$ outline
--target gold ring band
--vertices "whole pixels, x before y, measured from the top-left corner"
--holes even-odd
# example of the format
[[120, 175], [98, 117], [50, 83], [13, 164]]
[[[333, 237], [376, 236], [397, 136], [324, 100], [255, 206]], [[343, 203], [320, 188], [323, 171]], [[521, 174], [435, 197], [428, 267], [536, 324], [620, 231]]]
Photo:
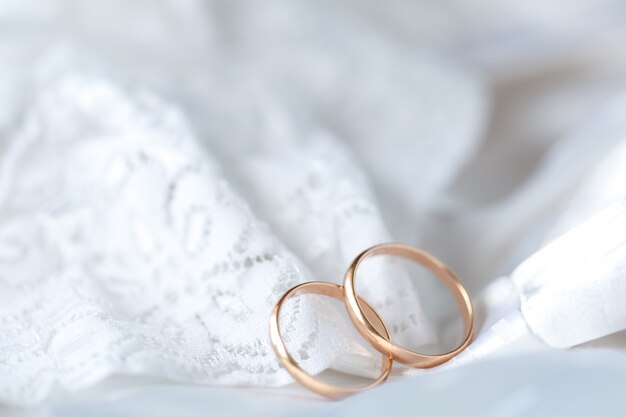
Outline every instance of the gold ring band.
[[[427, 368], [436, 366], [449, 360], [465, 349], [472, 340], [475, 328], [475, 322], [472, 304], [466, 290], [454, 272], [438, 259], [426, 252], [408, 245], [396, 243], [388, 243], [375, 246], [366, 250], [357, 256], [347, 271], [344, 278], [344, 298], [349, 317], [361, 335], [374, 347], [380, 352], [387, 355], [391, 355], [393, 359], [406, 365], [419, 368]], [[389, 337], [384, 337], [376, 328], [364, 312], [362, 307], [366, 304], [356, 294], [354, 283], [356, 272], [363, 259], [375, 255], [394, 255], [410, 259], [424, 266], [436, 275], [454, 296], [459, 306], [463, 317], [465, 334], [464, 339], [458, 347], [447, 353], [432, 355], [422, 354], [409, 350], [391, 342]]]
[[[377, 385], [386, 380], [390, 373], [393, 362], [391, 355], [384, 357], [382, 363], [383, 368], [379, 377], [366, 386], [354, 387], [341, 387], [323, 382], [302, 370], [288, 352], [280, 333], [280, 311], [285, 301], [292, 296], [307, 294], [318, 294], [327, 296], [343, 301], [344, 291], [340, 285], [318, 281], [304, 283], [293, 287], [284, 294], [275, 306], [270, 317], [270, 339], [274, 350], [281, 364], [296, 380], [309, 389], [330, 399], [340, 399], [357, 392], [362, 391]], [[367, 317], [367, 323], [375, 322], [370, 325], [379, 337], [388, 340], [390, 336], [383, 322], [373, 308], [365, 300], [359, 299], [359, 309], [363, 306], [365, 311], [360, 310], [363, 317]]]

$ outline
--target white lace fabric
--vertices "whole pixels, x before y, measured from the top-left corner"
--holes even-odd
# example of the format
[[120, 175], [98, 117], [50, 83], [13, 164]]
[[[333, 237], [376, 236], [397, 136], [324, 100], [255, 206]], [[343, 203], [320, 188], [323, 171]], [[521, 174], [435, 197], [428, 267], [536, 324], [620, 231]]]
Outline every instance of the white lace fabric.
[[[259, 210], [300, 257], [296, 257], [229, 184], [214, 158], [200, 145], [180, 112], [148, 93], [129, 89], [102, 77], [71, 73], [47, 79], [9, 143], [3, 162], [6, 183], [2, 231], [2, 334], [6, 336], [1, 347], [3, 382], [0, 392], [6, 402], [26, 403], [42, 399], [56, 385], [71, 390], [112, 374], [123, 373], [156, 375], [186, 381], [232, 384], [275, 385], [290, 380], [279, 366], [268, 343], [269, 312], [282, 293], [295, 284], [316, 278], [339, 282], [351, 256], [370, 245], [389, 239], [366, 184], [344, 149], [329, 139], [286, 152], [277, 162], [259, 157], [241, 164], [241, 183], [268, 192], [257, 195]], [[341, 352], [348, 352], [354, 363], [344, 360], [337, 366], [367, 375], [374, 373], [378, 360], [362, 349], [332, 308], [319, 303], [299, 299], [298, 307], [286, 313], [285, 333], [296, 358], [313, 373], [330, 367]], [[406, 280], [386, 292], [374, 290], [384, 284], [363, 275], [364, 292], [385, 313], [398, 319], [387, 323], [397, 336], [428, 336], [428, 325], [416, 315], [397, 314], [417, 299]], [[320, 276], [313, 275], [303, 260]]]

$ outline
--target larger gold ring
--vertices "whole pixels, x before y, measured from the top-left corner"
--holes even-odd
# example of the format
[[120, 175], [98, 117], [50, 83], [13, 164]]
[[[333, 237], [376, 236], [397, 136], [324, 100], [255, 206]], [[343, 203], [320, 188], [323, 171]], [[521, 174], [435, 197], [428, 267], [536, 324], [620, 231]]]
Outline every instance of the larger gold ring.
[[[343, 288], [335, 284], [318, 281], [314, 281], [297, 285], [285, 293], [274, 307], [270, 319], [270, 337], [273, 348], [280, 362], [296, 380], [309, 389], [331, 399], [340, 399], [355, 393], [375, 386], [385, 381], [389, 375], [392, 368], [393, 361], [390, 355], [386, 355], [383, 359], [382, 364], [383, 369], [379, 377], [369, 384], [357, 387], [341, 387], [320, 381], [302, 370], [288, 352], [281, 336], [279, 322], [281, 309], [285, 301], [292, 296], [306, 294], [318, 294], [332, 297], [341, 301], [343, 297]], [[379, 337], [389, 339], [389, 334], [384, 324], [373, 308], [363, 300], [359, 300], [365, 309], [364, 317], [374, 321], [373, 327]]]
[[[420, 368], [430, 368], [446, 362], [466, 348], [470, 343], [473, 337], [475, 326], [473, 308], [467, 292], [458, 278], [452, 270], [439, 260], [426, 252], [408, 245], [396, 243], [388, 243], [375, 246], [366, 250], [357, 256], [345, 274], [344, 283], [344, 298], [349, 317], [361, 335], [380, 352], [384, 354], [390, 354], [395, 360], [409, 366]], [[452, 351], [442, 354], [430, 355], [417, 353], [397, 345], [390, 341], [389, 337], [385, 337], [374, 327], [362, 308], [365, 304], [356, 293], [354, 283], [356, 271], [363, 260], [372, 255], [394, 255], [410, 259], [422, 265], [434, 273], [453, 294], [460, 308], [464, 322], [465, 336], [461, 344]]]

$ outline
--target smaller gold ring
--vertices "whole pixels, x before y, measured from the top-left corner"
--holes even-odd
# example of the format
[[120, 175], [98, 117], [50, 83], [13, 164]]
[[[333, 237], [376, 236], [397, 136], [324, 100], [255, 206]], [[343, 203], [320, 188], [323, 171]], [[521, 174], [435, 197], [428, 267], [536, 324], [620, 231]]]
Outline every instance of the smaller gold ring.
[[[280, 333], [280, 311], [285, 301], [294, 295], [315, 294], [328, 296], [343, 301], [343, 287], [328, 282], [312, 281], [295, 286], [286, 292], [275, 306], [270, 317], [270, 337], [273, 348], [281, 364], [296, 380], [309, 389], [330, 399], [340, 399], [352, 394], [371, 388], [385, 381], [388, 377], [392, 368], [393, 361], [390, 355], [384, 357], [382, 363], [383, 369], [378, 378], [365, 386], [353, 387], [342, 387], [323, 382], [302, 370], [288, 352]], [[361, 298], [360, 302], [363, 306], [368, 320], [374, 320], [375, 331], [382, 337], [390, 338], [389, 333], [381, 319], [371, 306]]]
[[[438, 259], [426, 252], [408, 245], [397, 243], [388, 243], [371, 247], [357, 256], [346, 272], [344, 279], [344, 298], [349, 317], [361, 335], [374, 347], [383, 354], [390, 354], [395, 360], [406, 365], [418, 368], [430, 368], [441, 364], [449, 360], [465, 349], [471, 342], [474, 334], [475, 322], [472, 304], [468, 294], [461, 282], [452, 270]], [[363, 260], [368, 257], [375, 255], [386, 255], [398, 256], [410, 259], [422, 265], [435, 274], [454, 296], [463, 316], [465, 333], [464, 339], [458, 347], [447, 353], [433, 355], [421, 354], [402, 347], [390, 341], [389, 337], [383, 337], [373, 325], [363, 311], [361, 298], [357, 296], [354, 284], [356, 271]]]

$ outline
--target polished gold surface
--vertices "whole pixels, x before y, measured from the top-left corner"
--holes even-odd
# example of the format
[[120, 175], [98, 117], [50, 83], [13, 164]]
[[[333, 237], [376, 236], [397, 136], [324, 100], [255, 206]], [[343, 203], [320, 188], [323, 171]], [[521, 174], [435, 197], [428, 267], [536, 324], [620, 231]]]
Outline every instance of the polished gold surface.
[[[273, 348], [280, 362], [285, 368], [296, 380], [309, 389], [330, 399], [340, 399], [352, 394], [375, 386], [386, 380], [391, 370], [393, 362], [391, 356], [386, 354], [382, 361], [382, 371], [378, 378], [365, 386], [353, 387], [343, 387], [325, 383], [303, 371], [288, 352], [281, 335], [280, 328], [280, 311], [286, 300], [294, 296], [306, 294], [318, 294], [327, 296], [343, 301], [344, 292], [341, 286], [326, 282], [314, 281], [298, 285], [287, 291], [281, 298], [275, 306], [270, 317], [270, 337]], [[362, 315], [380, 338], [389, 340], [389, 333], [377, 313], [363, 300], [359, 300], [359, 309], [363, 306]]]
[[[392, 356], [394, 360], [415, 368], [427, 368], [439, 365], [449, 360], [465, 349], [471, 342], [474, 334], [475, 326], [475, 321], [472, 304], [468, 294], [461, 282], [452, 270], [439, 260], [428, 253], [412, 246], [396, 243], [388, 243], [375, 246], [366, 250], [357, 256], [346, 272], [344, 279], [344, 297], [347, 310], [350, 318], [361, 335], [381, 353]], [[380, 333], [364, 311], [365, 302], [357, 296], [355, 288], [355, 276], [358, 268], [363, 260], [370, 256], [393, 255], [403, 257], [415, 261], [434, 273], [441, 282], [451, 291], [459, 306], [464, 322], [464, 339], [458, 347], [447, 353], [431, 355], [418, 353], [402, 347], [390, 341], [388, 335]]]

